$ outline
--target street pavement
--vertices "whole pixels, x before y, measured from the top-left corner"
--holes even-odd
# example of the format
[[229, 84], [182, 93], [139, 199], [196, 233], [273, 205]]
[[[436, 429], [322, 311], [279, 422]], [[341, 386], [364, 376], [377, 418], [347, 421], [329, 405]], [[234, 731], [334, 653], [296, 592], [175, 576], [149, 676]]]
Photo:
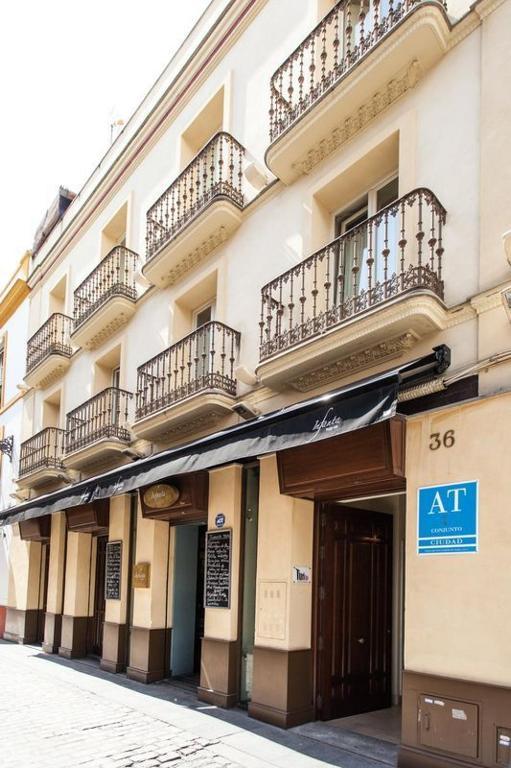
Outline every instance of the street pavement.
[[70, 768], [77, 766], [100, 768], [321, 768], [327, 766], [346, 768], [382, 768], [395, 765], [395, 746], [365, 737], [360, 737], [318, 724], [306, 728], [306, 736], [299, 728], [285, 731], [255, 721], [240, 709], [226, 711], [201, 703], [187, 690], [165, 683], [147, 686], [101, 671], [96, 664], [88, 660], [68, 661], [42, 653], [40, 648], [0, 642], [0, 767], [5, 768]]

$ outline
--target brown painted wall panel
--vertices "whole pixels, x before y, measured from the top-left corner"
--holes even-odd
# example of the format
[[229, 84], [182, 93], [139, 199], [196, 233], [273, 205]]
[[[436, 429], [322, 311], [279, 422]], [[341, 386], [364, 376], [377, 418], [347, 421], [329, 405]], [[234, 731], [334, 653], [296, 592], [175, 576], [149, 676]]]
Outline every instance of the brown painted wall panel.
[[364, 493], [380, 491], [387, 492], [405, 489], [405, 421], [401, 416], [389, 420], [366, 428], [318, 442], [282, 451], [277, 454], [280, 487], [281, 493], [306, 498], [348, 498], [363, 488]]
[[[168, 484], [177, 490], [180, 495], [172, 505], [165, 507], [151, 507], [146, 502], [145, 494], [153, 486], [147, 486], [139, 490], [143, 517], [145, 518], [168, 521], [173, 525], [178, 525], [202, 522], [207, 522], [208, 498], [208, 481], [209, 477], [207, 472], [199, 472], [170, 479]], [[164, 481], [157, 485], [165, 485]]]
[[19, 524], [20, 538], [25, 541], [34, 541], [44, 543], [49, 542], [51, 533], [51, 515], [45, 515], [45, 516], [22, 521]]
[[240, 641], [230, 641], [207, 638], [203, 638], [201, 652], [201, 667], [200, 686], [198, 690], [198, 698], [220, 707], [233, 707], [239, 700], [240, 654]]
[[290, 651], [272, 648], [256, 646], [254, 650], [254, 662], [252, 700], [249, 706], [249, 714], [258, 719], [285, 728], [292, 727], [313, 720], [312, 685], [312, 651], [308, 649]]
[[89, 504], [78, 506], [68, 510], [66, 512], [68, 530], [73, 532], [88, 533], [95, 535], [108, 533], [109, 517], [109, 499], [102, 499]]
[[511, 729], [511, 688], [405, 671], [403, 681], [402, 741], [399, 757], [398, 768], [442, 768], [446, 766], [482, 766], [490, 768], [500, 765], [511, 765], [511, 746], [508, 750], [509, 762], [497, 763], [498, 737], [500, 732]]

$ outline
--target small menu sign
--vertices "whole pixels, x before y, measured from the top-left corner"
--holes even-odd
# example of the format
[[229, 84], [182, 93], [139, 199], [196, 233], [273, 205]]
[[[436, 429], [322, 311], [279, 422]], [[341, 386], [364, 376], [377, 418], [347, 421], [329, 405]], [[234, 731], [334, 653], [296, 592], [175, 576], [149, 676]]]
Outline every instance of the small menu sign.
[[206, 537], [205, 593], [205, 607], [216, 608], [230, 608], [231, 573], [232, 529], [221, 529], [207, 532]]
[[121, 596], [121, 578], [122, 556], [122, 541], [109, 541], [106, 546], [106, 559], [105, 582], [105, 599], [116, 600], [120, 600]]

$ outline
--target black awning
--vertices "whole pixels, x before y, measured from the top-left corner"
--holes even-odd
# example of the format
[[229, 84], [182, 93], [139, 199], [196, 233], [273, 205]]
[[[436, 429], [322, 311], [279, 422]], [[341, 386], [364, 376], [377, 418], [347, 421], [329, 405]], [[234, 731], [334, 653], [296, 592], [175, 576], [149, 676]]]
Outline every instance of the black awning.
[[436, 347], [432, 354], [378, 375], [354, 383], [332, 392], [253, 419], [181, 446], [167, 450], [18, 505], [0, 513], [0, 526], [14, 523], [128, 492], [164, 479], [198, 470], [203, 470], [305, 444], [311, 443], [362, 428], [390, 418], [396, 414], [398, 390], [401, 386], [440, 374], [449, 365], [449, 351], [446, 346]]

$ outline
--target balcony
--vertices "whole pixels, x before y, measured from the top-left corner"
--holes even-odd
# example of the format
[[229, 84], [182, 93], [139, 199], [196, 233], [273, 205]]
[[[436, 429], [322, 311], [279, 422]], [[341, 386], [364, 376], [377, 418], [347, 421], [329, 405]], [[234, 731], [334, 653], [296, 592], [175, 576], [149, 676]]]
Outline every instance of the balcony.
[[46, 387], [63, 374], [69, 366], [73, 351], [70, 340], [70, 335], [72, 328], [72, 319], [65, 315], [55, 312], [27, 342], [27, 355], [25, 381], [29, 387]]
[[436, 0], [361, 0], [341, 0], [335, 6], [277, 70], [271, 80], [270, 143], [265, 160], [274, 174], [287, 184], [309, 169], [346, 140], [377, 114], [415, 84], [416, 79], [437, 63], [447, 50], [451, 26], [443, 3]]
[[61, 429], [51, 427], [44, 429], [29, 439], [21, 443], [19, 469], [17, 484], [21, 488], [34, 488], [52, 483], [62, 478], [64, 473], [64, 467], [62, 461], [64, 450], [64, 440], [65, 432]]
[[242, 186], [244, 149], [231, 135], [222, 132], [215, 135], [150, 209], [147, 214], [147, 261], [142, 270], [147, 279], [155, 285], [162, 287], [173, 284], [187, 271], [228, 238], [240, 226], [244, 201]]
[[90, 350], [96, 348], [126, 324], [134, 313], [137, 296], [135, 278], [139, 258], [137, 254], [122, 246], [116, 246], [107, 255], [74, 292], [74, 327], [72, 338], [76, 345]]
[[448, 313], [443, 301], [442, 259], [444, 251], [442, 240], [446, 212], [433, 193], [425, 189], [416, 189], [378, 212], [263, 287], [260, 322], [260, 362], [257, 372], [263, 384], [277, 388], [288, 384], [301, 391], [306, 391], [401, 355], [425, 335], [446, 328]]
[[232, 410], [232, 404], [236, 395], [236, 383], [234, 368], [238, 355], [240, 336], [238, 332], [219, 322], [209, 322], [138, 368], [135, 432], [138, 437], [150, 439], [199, 429], [215, 422]]
[[131, 414], [132, 393], [110, 386], [67, 414], [64, 462], [66, 468], [79, 469], [97, 464], [103, 466], [109, 462], [114, 462], [123, 458], [132, 439], [129, 425]]

